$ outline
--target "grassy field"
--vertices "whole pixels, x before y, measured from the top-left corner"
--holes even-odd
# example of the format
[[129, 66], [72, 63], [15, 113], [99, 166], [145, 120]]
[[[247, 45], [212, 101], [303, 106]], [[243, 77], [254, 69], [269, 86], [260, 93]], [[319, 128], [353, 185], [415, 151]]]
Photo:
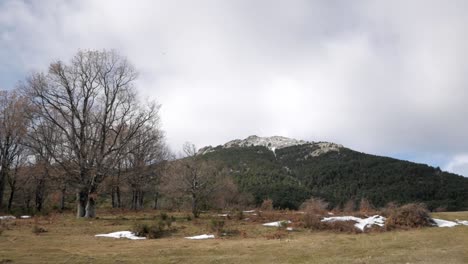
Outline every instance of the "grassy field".
[[[217, 218], [216, 214], [209, 215], [204, 214], [201, 219], [188, 221], [183, 214], [174, 214], [177, 220], [173, 225], [178, 231], [167, 237], [159, 239], [134, 241], [125, 239], [97, 238], [95, 234], [126, 230], [130, 230], [135, 222], [144, 223], [154, 222], [159, 217], [159, 212], [125, 213], [110, 212], [102, 213], [99, 219], [90, 220], [76, 219], [70, 214], [56, 215], [40, 218], [38, 224], [48, 232], [37, 235], [31, 231], [36, 221], [32, 219], [11, 221], [0, 236], [0, 263], [224, 263], [468, 263], [468, 226], [459, 226], [452, 228], [424, 228], [405, 231], [379, 232], [356, 234], [335, 233], [330, 231], [311, 232], [305, 229], [297, 228], [282, 239], [266, 239], [279, 230], [275, 228], [262, 227], [260, 219], [248, 221], [236, 220], [226, 220], [225, 228], [240, 231], [238, 236], [197, 241], [186, 240], [184, 236], [210, 233], [210, 219]], [[468, 211], [455, 213], [439, 213], [434, 216], [450, 220], [459, 219], [468, 220]], [[301, 216], [291, 212], [268, 216], [274, 220], [295, 219]]]

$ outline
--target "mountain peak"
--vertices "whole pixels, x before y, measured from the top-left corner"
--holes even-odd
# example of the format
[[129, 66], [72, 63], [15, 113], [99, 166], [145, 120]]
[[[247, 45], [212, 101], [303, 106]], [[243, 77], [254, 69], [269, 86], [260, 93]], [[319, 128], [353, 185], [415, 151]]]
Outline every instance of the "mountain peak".
[[[339, 149], [344, 147], [338, 144], [327, 142], [312, 142], [285, 137], [281, 136], [261, 137], [254, 135], [252, 135], [244, 139], [236, 139], [228, 142], [221, 146], [223, 148], [241, 147], [262, 146], [267, 148], [274, 153], [278, 149], [294, 146], [303, 145], [310, 145], [313, 149], [310, 154], [310, 156], [318, 156], [322, 154], [326, 153], [330, 151], [339, 151]], [[199, 154], [206, 154], [215, 150], [210, 146], [199, 150]]]
[[268, 148], [273, 152], [277, 149], [298, 145], [302, 145], [310, 142], [279, 136], [265, 137], [261, 137], [253, 135], [242, 140], [238, 139], [227, 142], [223, 147], [227, 148], [234, 147], [264, 146]]

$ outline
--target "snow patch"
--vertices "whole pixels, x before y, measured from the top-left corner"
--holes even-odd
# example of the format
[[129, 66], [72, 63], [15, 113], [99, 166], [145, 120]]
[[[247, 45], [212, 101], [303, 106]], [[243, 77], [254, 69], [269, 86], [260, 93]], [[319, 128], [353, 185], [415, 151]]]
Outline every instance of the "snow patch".
[[317, 157], [321, 155], [332, 151], [339, 152], [341, 147], [342, 148], [344, 147], [341, 145], [329, 142], [319, 142], [313, 144], [312, 147], [317, 147], [319, 148], [315, 150], [310, 153], [311, 154], [306, 155], [305, 159], [307, 159], [309, 157]]
[[200, 235], [189, 237], [185, 237], [186, 239], [195, 240], [211, 239], [215, 238], [215, 236], [214, 235], [202, 234], [204, 235]]
[[301, 145], [309, 143], [308, 141], [298, 140], [280, 136], [264, 137], [259, 137], [254, 135], [242, 140], [238, 139], [230, 141], [223, 145], [224, 148], [239, 147], [262, 146], [266, 147], [273, 152], [278, 149], [284, 148], [297, 145]]
[[247, 214], [251, 213], [255, 213], [257, 211], [253, 210], [249, 210], [247, 211], [243, 211], [243, 213], [247, 213]]
[[460, 220], [456, 219], [455, 221], [459, 224], [463, 225], [468, 226], [468, 221], [466, 220]]
[[353, 221], [357, 223], [354, 226], [362, 231], [364, 231], [365, 228], [369, 228], [373, 225], [384, 226], [384, 225], [386, 218], [382, 216], [376, 215], [374, 215], [374, 216], [362, 219], [357, 217], [351, 216], [346, 216], [330, 217], [324, 218], [320, 221], [325, 222], [346, 221]]
[[279, 221], [267, 223], [263, 224], [263, 226], [272, 227], [281, 227], [282, 225], [282, 223], [286, 223], [288, 224], [292, 223], [292, 222], [288, 220], [289, 221]]
[[457, 225], [460, 225], [456, 222], [446, 220], [438, 219], [433, 218], [432, 220], [434, 221], [436, 226], [439, 227], [453, 227]]
[[100, 237], [119, 238], [125, 238], [133, 240], [138, 240], [147, 239], [144, 237], [139, 237], [135, 235], [135, 233], [128, 231], [118, 231], [120, 232], [116, 232], [105, 234], [98, 234], [94, 236], [96, 237]]
[[32, 217], [28, 215], [23, 215], [19, 217], [22, 219], [29, 219]]
[[16, 217], [9, 215], [5, 216], [0, 216], [0, 220], [12, 220], [16, 219]]

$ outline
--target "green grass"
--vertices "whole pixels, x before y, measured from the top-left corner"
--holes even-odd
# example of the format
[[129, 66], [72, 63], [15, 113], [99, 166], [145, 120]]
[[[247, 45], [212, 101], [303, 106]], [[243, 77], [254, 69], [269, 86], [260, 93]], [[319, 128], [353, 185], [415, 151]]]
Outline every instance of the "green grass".
[[[210, 233], [210, 220], [213, 216], [203, 215], [201, 219], [189, 221], [184, 219], [185, 214], [169, 214], [176, 216], [177, 220], [174, 225], [179, 230], [170, 237], [159, 239], [134, 241], [123, 239], [95, 238], [94, 234], [129, 230], [135, 221], [151, 223], [157, 219], [159, 212], [144, 212], [136, 214], [105, 214], [99, 219], [91, 220], [75, 219], [71, 214], [59, 215], [40, 219], [39, 224], [49, 231], [38, 235], [32, 233], [35, 220], [17, 220], [0, 235], [0, 263], [56, 263], [232, 263], [450, 263], [468, 263], [468, 226], [460, 226], [449, 228], [425, 228], [406, 231], [396, 231], [379, 233], [347, 234], [328, 232], [312, 232], [299, 228], [285, 239], [277, 240], [267, 240], [266, 236], [277, 231], [276, 228], [261, 227], [261, 221], [254, 222], [234, 220], [227, 220], [225, 228], [242, 230], [246, 235], [227, 238], [197, 241], [185, 240], [184, 236]], [[455, 213], [439, 213], [434, 216], [446, 219], [468, 219], [468, 211]], [[269, 216], [278, 220], [295, 218], [291, 212]]]

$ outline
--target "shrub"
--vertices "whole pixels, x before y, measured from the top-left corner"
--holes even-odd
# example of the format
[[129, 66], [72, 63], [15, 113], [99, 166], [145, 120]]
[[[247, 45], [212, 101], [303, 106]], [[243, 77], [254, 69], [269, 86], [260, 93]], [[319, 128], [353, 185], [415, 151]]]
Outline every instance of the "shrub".
[[303, 204], [299, 207], [307, 213], [320, 214], [324, 214], [327, 212], [327, 208], [329, 204], [324, 200], [320, 198], [311, 197], [303, 203], [301, 203]]
[[359, 209], [360, 213], [364, 214], [368, 214], [374, 211], [374, 209], [372, 205], [369, 200], [365, 199], [367, 198], [362, 198], [360, 202]]
[[273, 209], [273, 200], [269, 199], [265, 199], [265, 201], [264, 199], [261, 205], [261, 210], [266, 211], [272, 211]]
[[328, 203], [322, 199], [318, 198], [311, 197], [311, 198], [307, 200], [301, 205], [301, 209], [304, 210], [303, 221], [304, 223], [304, 227], [307, 228], [317, 230], [323, 229], [324, 225], [321, 221], [321, 215], [325, 214], [327, 211]]
[[429, 215], [429, 212], [424, 204], [418, 203], [411, 203], [392, 210], [389, 210], [387, 219], [385, 225], [386, 229], [405, 228], [415, 228], [420, 227], [431, 226], [433, 222]]
[[191, 221], [192, 220], [192, 216], [191, 215], [187, 215], [186, 218], [187, 221]]
[[346, 202], [343, 207], [343, 212], [350, 213], [355, 211], [356, 207], [355, 201], [354, 200], [350, 200]]
[[308, 213], [306, 212], [303, 217], [304, 227], [307, 228], [315, 230], [319, 230], [323, 229], [323, 222], [321, 222], [321, 218], [320, 216], [313, 213]]
[[167, 220], [168, 218], [168, 214], [163, 212], [161, 212], [160, 216], [162, 220]]
[[210, 224], [210, 226], [211, 230], [219, 235], [219, 234], [223, 233], [223, 230], [225, 223], [223, 220], [213, 219], [211, 219]]
[[172, 231], [174, 231], [170, 228], [172, 223], [169, 218], [165, 221], [161, 220], [157, 223], [149, 225], [147, 224], [138, 223], [134, 224], [132, 231], [138, 236], [143, 236], [149, 239], [155, 239], [160, 238], [168, 234]]
[[242, 210], [240, 210], [236, 212], [236, 216], [237, 220], [243, 220], [244, 218], [244, 214]]

